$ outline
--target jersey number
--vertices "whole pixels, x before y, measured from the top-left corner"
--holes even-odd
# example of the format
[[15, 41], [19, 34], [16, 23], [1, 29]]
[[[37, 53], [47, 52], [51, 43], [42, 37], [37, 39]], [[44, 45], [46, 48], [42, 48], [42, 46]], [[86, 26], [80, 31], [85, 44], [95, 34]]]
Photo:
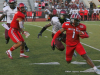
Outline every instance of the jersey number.
[[74, 28], [72, 38], [76, 37], [75, 36], [75, 30]]

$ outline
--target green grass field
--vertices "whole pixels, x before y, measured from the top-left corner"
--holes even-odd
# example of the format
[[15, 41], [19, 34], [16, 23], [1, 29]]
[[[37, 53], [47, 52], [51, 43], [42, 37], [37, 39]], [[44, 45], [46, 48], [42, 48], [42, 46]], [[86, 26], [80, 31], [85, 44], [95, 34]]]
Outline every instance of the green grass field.
[[[19, 48], [12, 52], [13, 60], [9, 59], [5, 52], [11, 47], [14, 43], [10, 40], [9, 44], [5, 44], [4, 33], [5, 30], [1, 25], [4, 22], [0, 22], [0, 64], [0, 75], [90, 75], [96, 75], [96, 73], [92, 72], [86, 72], [85, 70], [91, 69], [91, 67], [87, 64], [85, 62], [81, 56], [77, 54], [77, 58], [73, 57], [72, 62], [74, 62], [68, 65], [65, 59], [65, 50], [61, 52], [56, 49], [55, 51], [52, 50], [50, 44], [51, 46], [51, 39], [52, 41], [51, 34], [52, 34], [50, 30], [52, 30], [52, 27], [48, 28], [49, 29], [45, 31], [39, 39], [38, 40], [37, 36], [43, 26], [49, 23], [50, 22], [25, 22], [25, 28], [24, 30], [29, 32], [30, 34], [29, 38], [25, 38], [24, 34], [23, 36], [30, 50], [30, 52], [26, 52], [24, 53], [30, 57], [28, 58], [20, 58], [19, 56], [20, 50]], [[81, 39], [81, 41], [84, 47], [85, 48], [88, 55], [93, 61], [96, 66], [100, 69], [100, 21], [83, 21], [82, 23], [86, 24], [87, 28], [87, 31], [90, 36], [90, 37], [85, 39]], [[76, 61], [79, 63], [74, 63]]]

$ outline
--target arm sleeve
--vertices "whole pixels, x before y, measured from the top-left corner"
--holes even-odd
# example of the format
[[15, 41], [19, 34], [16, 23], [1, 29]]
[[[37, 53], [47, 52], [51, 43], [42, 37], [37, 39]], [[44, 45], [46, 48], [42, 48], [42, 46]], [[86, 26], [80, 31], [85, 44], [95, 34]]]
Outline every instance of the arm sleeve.
[[19, 26], [20, 28], [24, 28], [22, 20], [20, 23], [19, 21]]

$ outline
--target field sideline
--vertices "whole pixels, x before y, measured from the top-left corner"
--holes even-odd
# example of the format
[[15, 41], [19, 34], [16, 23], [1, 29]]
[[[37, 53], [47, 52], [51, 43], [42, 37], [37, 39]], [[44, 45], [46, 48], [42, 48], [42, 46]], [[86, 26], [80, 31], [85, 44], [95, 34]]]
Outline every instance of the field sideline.
[[[51, 33], [52, 27], [48, 28], [42, 35], [43, 36], [38, 39], [37, 36], [39, 32], [43, 26], [49, 23], [50, 22], [25, 22], [25, 28], [24, 30], [29, 32], [30, 34], [29, 38], [25, 38], [24, 34], [23, 36], [30, 50], [30, 52], [25, 52], [25, 54], [30, 56], [30, 57], [26, 59], [24, 58], [20, 58], [19, 56], [19, 52], [20, 52], [19, 48], [12, 52], [13, 60], [9, 59], [5, 53], [7, 49], [9, 49], [14, 43], [10, 40], [9, 44], [5, 44], [4, 35], [4, 29], [0, 24], [0, 49], [1, 47], [0, 54], [0, 61], [1, 59], [0, 65], [1, 63], [0, 70], [0, 75], [85, 75], [83, 74], [87, 75], [91, 74], [92, 75], [96, 75], [96, 73], [94, 73], [90, 66], [88, 66], [86, 62], [78, 55], [77, 55], [76, 59], [74, 56], [71, 64], [67, 64], [65, 60], [65, 50], [62, 52], [58, 51], [57, 48], [54, 52], [50, 47], [52, 38], [51, 37]], [[86, 24], [87, 28], [87, 31], [90, 36], [90, 37], [85, 39], [81, 39], [81, 42], [86, 50], [86, 51], [88, 55], [93, 61], [96, 66], [100, 69], [100, 39], [99, 41], [100, 35], [100, 22], [98, 21], [82, 21], [82, 23]], [[1, 25], [4, 22], [0, 22]]]

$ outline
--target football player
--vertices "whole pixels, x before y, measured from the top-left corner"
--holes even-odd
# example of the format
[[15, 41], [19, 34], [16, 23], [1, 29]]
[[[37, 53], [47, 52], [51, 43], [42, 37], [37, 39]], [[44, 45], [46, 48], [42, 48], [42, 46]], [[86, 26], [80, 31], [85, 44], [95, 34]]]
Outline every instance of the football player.
[[10, 59], [14, 59], [12, 57], [12, 51], [13, 51], [19, 47], [20, 47], [20, 57], [24, 57], [26, 58], [30, 57], [26, 55], [24, 53], [24, 47], [25, 43], [23, 38], [21, 34], [22, 31], [22, 34], [25, 34], [25, 36], [29, 36], [27, 35], [30, 33], [23, 31], [23, 26], [24, 28], [23, 23], [25, 22], [23, 22], [25, 18], [25, 15], [23, 14], [25, 11], [24, 5], [25, 6], [23, 3], [19, 3], [17, 9], [19, 11], [16, 12], [10, 25], [10, 30], [9, 28], [8, 34], [11, 39], [15, 44], [8, 50], [7, 49], [6, 53]]
[[[4, 7], [3, 9], [3, 13], [1, 17], [0, 18], [0, 22], [7, 14], [7, 25], [10, 29], [10, 24], [14, 16], [14, 15], [17, 11], [16, 1], [14, 0], [9, 0], [8, 2], [8, 6]], [[6, 44], [8, 44], [10, 38], [9, 38], [8, 34], [8, 30], [6, 28], [5, 30], [5, 34]], [[29, 49], [25, 43], [25, 48], [28, 53]]]
[[55, 46], [56, 42], [56, 38], [60, 36], [59, 35], [63, 33], [65, 30], [66, 32], [66, 40], [67, 38], [66, 43], [66, 59], [67, 63], [70, 63], [71, 62], [74, 51], [75, 49], [76, 51], [82, 58], [86, 60], [86, 61], [94, 70], [97, 74], [100, 74], [100, 70], [98, 69], [97, 68], [93, 63], [86, 53], [85, 49], [83, 47], [80, 42], [80, 38], [88, 38], [89, 36], [86, 31], [86, 25], [85, 25], [81, 23], [80, 22], [80, 16], [79, 15], [75, 15], [73, 18], [72, 16], [70, 22], [67, 22], [63, 23], [62, 28], [58, 31], [56, 32], [52, 40], [51, 45], [52, 47]]
[[[60, 17], [57, 17], [57, 15], [54, 15], [54, 17], [52, 17], [51, 22], [43, 27], [39, 34], [38, 35], [38, 39], [40, 35], [41, 37], [42, 35], [42, 34], [48, 27], [53, 26], [52, 31], [52, 38], [53, 38], [56, 32], [62, 28], [62, 25], [65, 21], [66, 23], [66, 19], [65, 15], [66, 13], [63, 9], [60, 13]], [[55, 40], [56, 48], [61, 51], [63, 51], [65, 48], [62, 42], [66, 43], [66, 37], [65, 39], [66, 35], [67, 34], [61, 33], [63, 34], [59, 35], [60, 36], [56, 39]], [[75, 52], [74, 54], [75, 58], [77, 56]], [[55, 46], [51, 48], [53, 49], [54, 50], [55, 50]], [[59, 42], [59, 40], [60, 40], [60, 41]]]

